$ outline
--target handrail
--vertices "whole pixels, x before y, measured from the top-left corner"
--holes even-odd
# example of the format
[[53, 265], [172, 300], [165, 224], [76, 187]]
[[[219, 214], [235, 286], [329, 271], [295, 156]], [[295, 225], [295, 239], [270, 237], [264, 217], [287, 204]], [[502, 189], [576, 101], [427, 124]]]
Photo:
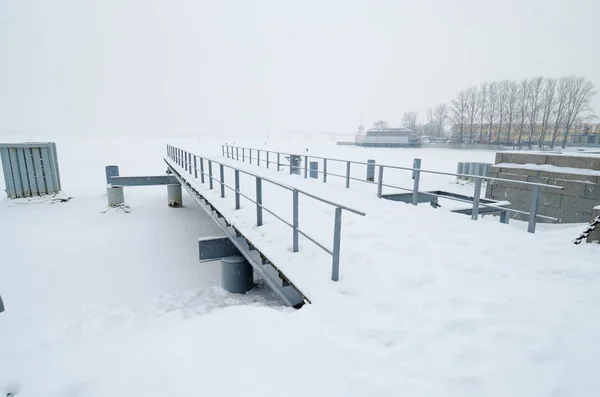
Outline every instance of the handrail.
[[[269, 161], [269, 153], [277, 154], [277, 165], [290, 167], [290, 173], [303, 167], [292, 165], [291, 156], [305, 159], [304, 170], [304, 179], [308, 174], [308, 159], [323, 159], [324, 171], [310, 170], [323, 175], [323, 182], [327, 182], [327, 176], [334, 176], [346, 179], [346, 187], [349, 188], [351, 180], [377, 185], [377, 197], [382, 198], [382, 187], [388, 187], [413, 192], [413, 204], [417, 206], [419, 193], [425, 193], [435, 196], [439, 195], [419, 191], [419, 185], [420, 173], [422, 173], [475, 179], [475, 190], [473, 200], [472, 220], [478, 219], [479, 206], [494, 208], [501, 208], [485, 203], [480, 203], [481, 185], [483, 181], [507, 182], [529, 186], [532, 186], [532, 196], [530, 212], [527, 212], [509, 208], [502, 208], [501, 211], [529, 216], [528, 232], [535, 233], [536, 223], [537, 218], [559, 221], [560, 219], [538, 214], [539, 201], [541, 188], [564, 190], [563, 186], [553, 185], [535, 182], [517, 181], [503, 178], [499, 178], [480, 175], [473, 175], [435, 171], [422, 169], [420, 159], [414, 159], [413, 167], [406, 167], [332, 158], [308, 155], [309, 154], [300, 155], [282, 152], [228, 145], [222, 145], [222, 153], [223, 157], [239, 158], [241, 148], [242, 162], [249, 158], [250, 164], [255, 158], [260, 166], [260, 156], [261, 152], [267, 153], [266, 159], [261, 159], [268, 165], [276, 162]], [[383, 183], [383, 171], [386, 168], [413, 172], [414, 185], [412, 190]], [[371, 180], [367, 180], [351, 177], [350, 172], [351, 164], [365, 165], [371, 168]], [[332, 161], [346, 163], [346, 176], [327, 171], [327, 161]], [[290, 156], [290, 164], [280, 164], [280, 155]], [[375, 167], [379, 167], [379, 175], [377, 183], [374, 182]], [[455, 197], [442, 196], [443, 198], [461, 202], [466, 202]], [[501, 216], [500, 221], [508, 224], [508, 216]], [[252, 151], [257, 151], [257, 157], [252, 157]], [[246, 149], [250, 154], [246, 157]]]
[[[262, 226], [262, 213], [263, 209], [293, 230], [293, 252], [298, 252], [299, 248], [298, 238], [300, 234], [332, 256], [332, 280], [337, 281], [339, 277], [339, 269], [342, 210], [362, 216], [367, 215], [363, 212], [349, 207], [317, 196], [313, 194], [267, 177], [262, 176], [225, 163], [210, 157], [197, 155], [167, 144], [167, 158], [173, 162], [185, 172], [197, 179], [199, 174], [201, 183], [205, 184], [205, 177], [208, 176], [209, 189], [213, 190], [214, 186], [213, 181], [217, 181], [221, 186], [221, 198], [225, 198], [225, 187], [235, 193], [236, 210], [240, 210], [240, 196], [257, 205], [256, 206], [258, 227]], [[299, 193], [318, 201], [335, 207], [333, 248], [331, 250], [299, 228], [298, 223], [299, 204], [298, 197]], [[293, 219], [291, 223], [287, 221], [262, 204], [262, 181], [265, 181], [289, 191], [293, 192]], [[243, 174], [256, 178], [256, 199], [252, 199], [240, 191], [239, 174]], [[224, 171], [225, 167], [235, 172], [235, 187], [225, 184]], [[219, 165], [219, 178], [213, 175], [213, 163]], [[204, 160], [208, 161], [208, 173], [204, 169]], [[200, 162], [198, 169], [198, 158]]]

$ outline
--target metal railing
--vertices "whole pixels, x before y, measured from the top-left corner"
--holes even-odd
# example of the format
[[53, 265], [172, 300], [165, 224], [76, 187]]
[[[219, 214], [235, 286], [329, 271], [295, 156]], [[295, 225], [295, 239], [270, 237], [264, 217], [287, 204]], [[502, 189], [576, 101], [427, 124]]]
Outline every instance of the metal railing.
[[[222, 145], [222, 156], [229, 158], [244, 162], [248, 159], [251, 165], [253, 158], [259, 167], [262, 161], [268, 169], [270, 164], [277, 164], [277, 169], [284, 167], [289, 167], [289, 174], [299, 174], [300, 170], [304, 169], [304, 178], [308, 177], [308, 163], [309, 159], [321, 160], [323, 164], [323, 171], [315, 170], [309, 170], [322, 175], [322, 179], [325, 184], [329, 175], [345, 179], [346, 188], [350, 188], [350, 181], [357, 181], [377, 186], [377, 196], [381, 199], [383, 186], [413, 193], [412, 205], [418, 205], [419, 193], [450, 200], [472, 204], [471, 216], [474, 221], [478, 219], [480, 206], [495, 209], [501, 212], [500, 222], [506, 224], [510, 221], [507, 213], [519, 214], [528, 217], [528, 233], [535, 233], [537, 218], [559, 222], [558, 218], [538, 214], [541, 188], [564, 190], [565, 187], [533, 182], [517, 181], [508, 179], [477, 175], [461, 174], [426, 170], [421, 168], [421, 159], [413, 159], [413, 168], [367, 162], [363, 162], [316, 156], [302, 155], [228, 145]], [[532, 194], [529, 212], [499, 206], [492, 204], [480, 202], [482, 184], [484, 180], [526, 185], [532, 187]], [[420, 173], [458, 177], [474, 178], [475, 182], [474, 192], [472, 201], [454, 197], [419, 191]], [[412, 171], [413, 187], [409, 188], [383, 183], [384, 169]], [[351, 176], [351, 164], [367, 166], [367, 175], [372, 174], [368, 178], [362, 179]], [[345, 176], [327, 171], [327, 162], [334, 162], [345, 163], [346, 167]], [[295, 158], [305, 158], [303, 167], [296, 165], [291, 161]], [[291, 163], [287, 164], [281, 162], [281, 156], [289, 159]], [[374, 178], [375, 168], [378, 168], [378, 177], [376, 183]], [[270, 154], [274, 155], [278, 161], [269, 161]], [[266, 153], [262, 160], [261, 153]], [[253, 152], [256, 153], [256, 157], [252, 157]]]
[[[225, 188], [233, 191], [235, 195], [235, 210], [241, 209], [241, 196], [256, 205], [256, 217], [257, 227], [263, 226], [263, 210], [267, 212], [292, 229], [292, 252], [299, 252], [299, 235], [301, 235], [332, 256], [332, 280], [338, 281], [339, 277], [342, 210], [362, 216], [366, 215], [365, 213], [337, 203], [319, 197], [307, 192], [271, 179], [225, 164], [214, 159], [197, 155], [167, 144], [167, 156], [188, 173], [196, 179], [200, 176], [200, 180], [203, 185], [207, 176], [210, 190], [214, 190], [214, 183], [217, 182], [220, 186], [220, 197], [225, 199]], [[299, 228], [299, 194], [335, 207], [333, 246], [331, 250]], [[292, 219], [291, 223], [263, 205], [262, 186], [264, 181], [292, 192]], [[255, 198], [249, 197], [241, 192], [240, 183], [240, 174], [244, 174], [255, 178]], [[234, 171], [234, 187], [225, 183], [225, 167]], [[218, 164], [219, 178], [213, 176], [213, 164]], [[205, 160], [209, 169], [205, 171]]]

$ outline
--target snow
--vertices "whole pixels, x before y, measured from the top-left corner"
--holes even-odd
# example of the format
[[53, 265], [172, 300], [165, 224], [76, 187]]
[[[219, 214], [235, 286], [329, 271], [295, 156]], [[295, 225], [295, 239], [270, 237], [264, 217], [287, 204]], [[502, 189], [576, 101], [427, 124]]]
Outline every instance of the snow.
[[581, 168], [563, 167], [547, 164], [540, 165], [536, 164], [526, 164], [504, 163], [494, 164], [494, 167], [503, 168], [520, 169], [524, 169], [538, 171], [544, 171], [549, 172], [570, 174], [581, 175], [596, 176], [600, 176], [600, 171], [596, 170]]
[[[213, 142], [198, 143], [188, 139], [119, 140], [84, 143], [74, 140], [57, 143], [63, 186], [73, 200], [63, 203], [18, 204], [8, 200], [0, 201], [0, 289], [7, 311], [0, 315], [0, 388], [19, 389], [19, 396], [196, 395], [234, 396], [309, 395], [344, 396], [594, 396], [600, 385], [597, 375], [600, 362], [598, 303], [600, 297], [598, 259], [600, 247], [590, 244], [575, 246], [570, 242], [582, 225], [540, 225], [535, 235], [525, 233], [520, 222], [503, 225], [488, 217], [479, 222], [447, 211], [376, 199], [374, 185], [355, 182], [346, 190], [341, 180], [324, 183], [246, 164], [241, 167], [366, 212], [367, 217], [343, 214], [340, 282], [330, 281], [331, 257], [303, 238], [297, 254], [290, 253], [291, 229], [264, 213], [265, 226], [255, 227], [255, 207], [244, 199], [241, 211], [234, 211], [232, 193], [221, 201], [217, 190], [205, 193], [310, 296], [312, 303], [295, 312], [255, 292], [238, 297], [219, 290], [217, 263], [198, 263], [196, 240], [219, 232], [186, 193], [182, 210], [167, 208], [165, 187], [125, 188], [125, 197], [132, 210], [129, 214], [105, 208], [103, 165], [119, 164], [122, 175], [164, 174], [165, 142], [217, 158], [221, 148]], [[324, 147], [308, 149], [311, 153], [330, 152], [341, 158], [375, 157], [400, 165], [410, 165], [417, 155], [434, 170], [454, 171], [457, 161], [484, 161], [494, 154], [446, 150], [364, 150]], [[334, 209], [300, 196], [300, 228], [330, 246]], [[264, 204], [290, 220], [292, 195], [264, 182]], [[457, 185], [450, 177], [424, 177], [424, 184], [472, 192], [472, 186]], [[253, 179], [244, 176], [241, 189], [253, 194]], [[398, 173], [396, 182], [411, 186], [410, 173]]]

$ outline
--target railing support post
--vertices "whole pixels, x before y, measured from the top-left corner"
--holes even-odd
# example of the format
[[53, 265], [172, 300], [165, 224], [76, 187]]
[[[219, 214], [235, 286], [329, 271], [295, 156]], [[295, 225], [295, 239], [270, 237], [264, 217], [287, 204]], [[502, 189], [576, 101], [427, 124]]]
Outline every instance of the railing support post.
[[262, 151], [258, 150], [257, 151], [257, 166], [260, 167], [260, 152]]
[[533, 185], [532, 198], [530, 209], [529, 221], [528, 226], [528, 233], [535, 233], [536, 227], [536, 218], [538, 210], [539, 204], [540, 193], [541, 187], [538, 185]]
[[279, 171], [280, 167], [280, 154], [281, 153], [277, 152], [277, 171]]
[[236, 160], [239, 161], [239, 147], [236, 146]]
[[332, 265], [332, 281], [339, 281], [339, 268], [340, 254], [341, 232], [341, 224], [342, 210], [340, 207], [336, 207], [335, 211], [334, 230], [333, 252]]
[[240, 209], [240, 177], [239, 170], [235, 168], [235, 209], [238, 210]]
[[378, 181], [377, 194], [378, 198], [381, 198], [382, 196], [383, 178], [383, 173], [384, 167], [385, 166], [381, 165], [379, 167]]
[[293, 252], [298, 252], [298, 223], [299, 201], [298, 192], [297, 190], [293, 190], [293, 223], [292, 221], [293, 229]]
[[480, 178], [476, 178], [475, 182], [475, 186], [473, 199], [472, 216], [472, 220], [478, 220], [479, 204], [481, 192], [482, 179]]
[[262, 202], [262, 179], [258, 177], [256, 177], [256, 200], [257, 222], [257, 226], [262, 226], [263, 224]]
[[194, 164], [194, 176], [197, 180], [198, 176], [197, 161], [197, 157], [198, 156], [194, 155], [193, 166]]
[[201, 156], [200, 159], [200, 168], [201, 176], [200, 174], [201, 182], [203, 185], [205, 182], [204, 164], [203, 158]]
[[268, 170], [269, 166], [269, 151], [266, 151], [266, 167]]
[[222, 145], [222, 156], [225, 157], [225, 145]]
[[304, 178], [307, 178], [308, 174], [308, 156], [305, 156], [304, 167]]
[[253, 149], [249, 148], [249, 164], [252, 164], [252, 150]]
[[347, 160], [346, 167], [346, 188], [349, 188], [350, 186], [350, 175], [351, 163], [348, 161]]
[[414, 167], [413, 174], [414, 181], [413, 196], [413, 205], [417, 205], [418, 203], [418, 194], [420, 175], [421, 159], [415, 158], [413, 162], [413, 169]]
[[326, 183], [327, 181], [327, 160], [325, 157], [323, 160], [323, 182]]
[[225, 192], [224, 173], [224, 165], [222, 164], [220, 164], [220, 175], [221, 193], [221, 198], [224, 198], [225, 196]]
[[193, 174], [192, 165], [192, 159], [193, 155], [190, 153], [188, 154], [189, 166], [189, 174], [191, 175]]
[[213, 183], [212, 166], [212, 161], [210, 160], [208, 160], [209, 176], [209, 187], [211, 191], [213, 188]]
[[242, 162], [245, 162], [245, 148], [242, 147]]

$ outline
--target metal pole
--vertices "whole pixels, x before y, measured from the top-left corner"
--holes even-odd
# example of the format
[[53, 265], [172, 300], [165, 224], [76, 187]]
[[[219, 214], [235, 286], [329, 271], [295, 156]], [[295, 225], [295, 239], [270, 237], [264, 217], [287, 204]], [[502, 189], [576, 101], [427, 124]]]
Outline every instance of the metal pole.
[[349, 188], [350, 186], [350, 171], [351, 163], [348, 161], [346, 164], [346, 188]]
[[269, 167], [269, 151], [266, 151], [266, 166], [268, 170]]
[[235, 169], [235, 206], [236, 210], [240, 210], [240, 179], [239, 170]]
[[260, 152], [262, 151], [258, 150], [257, 151], [257, 164], [259, 168], [260, 166]]
[[307, 178], [308, 172], [307, 173], [308, 169], [308, 156], [305, 156], [304, 167], [304, 178]]
[[242, 162], [245, 162], [245, 148], [242, 147]]
[[239, 147], [236, 146], [235, 148], [236, 150], [236, 160], [239, 161]]
[[482, 179], [478, 177], [475, 181], [475, 186], [473, 200], [472, 216], [472, 220], [477, 220], [478, 218], [479, 204], [481, 192]]
[[384, 166], [380, 164], [379, 168], [378, 183], [377, 194], [378, 198], [381, 198], [382, 197], [383, 173]]
[[205, 181], [204, 165], [203, 158], [200, 158], [200, 168], [201, 176], [200, 174], [201, 182], [203, 185]]
[[189, 154], [189, 173], [191, 176], [193, 172], [192, 165], [192, 158], [193, 156], [190, 152]]
[[332, 281], [339, 281], [339, 267], [340, 253], [341, 231], [341, 222], [342, 210], [340, 207], [336, 207], [335, 211], [334, 230], [333, 254], [332, 265]]
[[298, 191], [294, 189], [293, 192], [293, 223], [292, 221], [293, 227], [293, 252], [298, 252], [298, 222], [299, 202]]
[[212, 191], [213, 187], [213, 183], [212, 168], [212, 161], [210, 160], [208, 160], [209, 174], [209, 187]]
[[188, 162], [189, 164], [188, 157], [188, 153], [185, 151], [183, 152], [184, 156], [184, 163], [185, 167], [184, 168], [187, 173], [188, 170]]
[[223, 164], [219, 164], [220, 168], [220, 174], [221, 192], [221, 198], [224, 198], [225, 196], [225, 192], [224, 173], [224, 168]]
[[326, 183], [327, 181], [327, 160], [325, 157], [323, 160], [323, 182]]
[[222, 145], [222, 156], [225, 157], [225, 147], [226, 146]]
[[277, 171], [279, 171], [280, 167], [280, 154], [278, 151], [277, 156]]
[[413, 162], [413, 168], [415, 169], [413, 172], [414, 181], [413, 196], [413, 205], [417, 205], [418, 203], [418, 194], [420, 175], [421, 159], [415, 158]]
[[257, 226], [262, 226], [263, 224], [262, 207], [262, 179], [258, 177], [256, 177], [256, 199], [257, 221]]
[[293, 161], [293, 157], [294, 156], [290, 155], [289, 160], [290, 163], [289, 174], [292, 175]]
[[198, 156], [194, 155], [194, 163], [193, 161], [194, 167], [194, 176], [197, 180], [198, 176], [197, 161], [197, 157]]
[[536, 217], [538, 210], [539, 205], [540, 191], [541, 187], [538, 185], [533, 185], [532, 198], [529, 217], [528, 230], [529, 233], [535, 233], [536, 227]]
[[252, 150], [253, 149], [249, 148], [249, 164], [252, 164]]

